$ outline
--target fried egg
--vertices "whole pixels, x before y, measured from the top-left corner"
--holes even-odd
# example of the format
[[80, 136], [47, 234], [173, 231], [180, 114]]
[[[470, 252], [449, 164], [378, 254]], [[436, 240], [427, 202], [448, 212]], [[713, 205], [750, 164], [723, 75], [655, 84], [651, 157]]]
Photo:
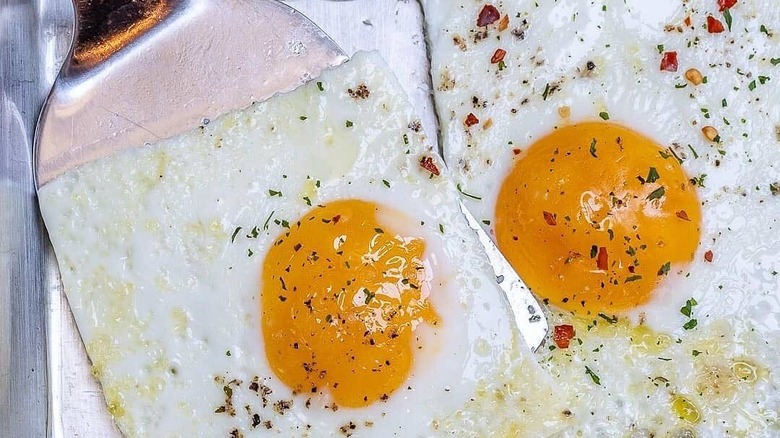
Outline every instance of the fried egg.
[[532, 290], [549, 305], [553, 328], [548, 346], [537, 357], [570, 399], [575, 424], [560, 436], [776, 436], [780, 431], [780, 381], [777, 370], [780, 303], [780, 239], [777, 232], [780, 215], [780, 87], [780, 10], [770, 1], [561, 1], [553, 2], [424, 0], [437, 109], [442, 131], [444, 155], [464, 199]]
[[64, 289], [111, 414], [126, 437], [244, 437], [268, 434], [287, 436], [425, 436], [539, 433], [563, 428], [569, 420], [563, 400], [552, 391], [552, 381], [519, 342], [510, 311], [475, 236], [460, 213], [455, 184], [426, 139], [396, 79], [376, 55], [362, 54], [294, 91], [223, 116], [190, 132], [89, 163], [60, 176], [40, 189], [40, 206], [58, 258]]

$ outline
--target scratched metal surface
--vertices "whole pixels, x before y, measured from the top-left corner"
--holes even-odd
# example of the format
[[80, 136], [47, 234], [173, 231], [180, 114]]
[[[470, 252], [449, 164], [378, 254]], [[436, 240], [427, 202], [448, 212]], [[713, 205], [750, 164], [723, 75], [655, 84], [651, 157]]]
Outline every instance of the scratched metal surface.
[[50, 316], [47, 299], [49, 293], [58, 292], [58, 283], [53, 256], [38, 213], [32, 174], [32, 141], [36, 118], [42, 102], [58, 70], [58, 62], [65, 52], [64, 40], [69, 39], [69, 27], [62, 20], [67, 4], [50, 0], [0, 0], [0, 437], [46, 437], [48, 422], [48, 386], [46, 344], [46, 332]]
[[[70, 43], [72, 32], [68, 0], [0, 0], [0, 79], [2, 83], [2, 129], [0, 133], [0, 437], [120, 437], [106, 410], [100, 388], [90, 374], [89, 363], [60, 286], [55, 260], [38, 217], [31, 171], [31, 142], [35, 118], [43, 99], [55, 76]], [[422, 30], [422, 11], [416, 0], [355, 0], [351, 1], [287, 0], [289, 4], [304, 13], [322, 28], [350, 55], [359, 50], [376, 50], [386, 59], [398, 76], [422, 119], [424, 128], [431, 134], [436, 133], [436, 121], [430, 96], [429, 69]], [[48, 365], [46, 361], [46, 334], [48, 338]]]

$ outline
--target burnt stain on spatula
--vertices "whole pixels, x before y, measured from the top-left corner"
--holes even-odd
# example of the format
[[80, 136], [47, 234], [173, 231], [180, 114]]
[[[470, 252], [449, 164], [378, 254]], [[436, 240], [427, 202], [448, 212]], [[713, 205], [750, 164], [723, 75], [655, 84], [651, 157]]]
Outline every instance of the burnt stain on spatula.
[[129, 2], [125, 0], [77, 0], [78, 8], [85, 12], [79, 17], [78, 28], [78, 37], [73, 54], [73, 64], [83, 68], [87, 68], [111, 56], [130, 44], [154, 28], [160, 23], [170, 17], [175, 9], [175, 4], [181, 2], [168, 0], [138, 0]]

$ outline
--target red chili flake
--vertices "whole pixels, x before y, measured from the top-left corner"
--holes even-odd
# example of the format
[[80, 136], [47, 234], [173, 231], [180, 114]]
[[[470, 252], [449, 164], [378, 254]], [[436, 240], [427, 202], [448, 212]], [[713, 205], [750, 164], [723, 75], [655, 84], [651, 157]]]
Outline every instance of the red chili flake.
[[664, 52], [663, 55], [660, 66], [660, 70], [663, 71], [676, 72], [678, 68], [677, 52], [671, 51], [673, 52]]
[[690, 16], [687, 16], [684, 20], [684, 24], [689, 27], [691, 26], [692, 21]]
[[420, 166], [431, 173], [436, 176], [440, 175], [440, 171], [434, 162], [432, 157], [422, 157], [420, 161]]
[[676, 212], [676, 216], [681, 219], [686, 221], [690, 221], [690, 219], [688, 216], [686, 211], [685, 210], [681, 210]]
[[707, 29], [709, 33], [722, 33], [725, 29], [722, 23], [717, 19], [711, 16], [707, 16]]
[[597, 256], [597, 268], [600, 270], [607, 270], [608, 268], [608, 255], [606, 247], [599, 247], [598, 253]]
[[717, 2], [719, 7], [719, 11], [721, 12], [734, 6], [737, 2], [737, 0], [718, 0]]
[[709, 250], [704, 253], [704, 257], [705, 261], [710, 262], [712, 262], [713, 258], [713, 252], [710, 250]]
[[337, 215], [332, 218], [332, 220], [333, 224], [337, 224], [338, 223], [340, 219], [340, 215]]
[[469, 113], [466, 118], [464, 122], [467, 127], [470, 127], [479, 123], [479, 119], [472, 113]]
[[553, 339], [558, 348], [565, 349], [569, 347], [570, 341], [575, 335], [575, 331], [573, 325], [558, 325], [554, 327]]
[[633, 265], [629, 265], [628, 267], [628, 271], [633, 274], [634, 272], [635, 274], [635, 267]]
[[515, 154], [513, 155], [519, 155], [521, 153], [521, 149], [517, 148], [515, 148], [511, 151]]
[[543, 211], [543, 216], [546, 223], [550, 226], [554, 226], [558, 223], [554, 214], [546, 211]]
[[500, 19], [500, 13], [497, 8], [487, 3], [482, 9], [479, 14], [477, 21], [477, 26], [483, 27], [491, 24], [495, 22]]
[[504, 58], [507, 52], [500, 48], [495, 51], [491, 58], [491, 63], [494, 64], [501, 62]]

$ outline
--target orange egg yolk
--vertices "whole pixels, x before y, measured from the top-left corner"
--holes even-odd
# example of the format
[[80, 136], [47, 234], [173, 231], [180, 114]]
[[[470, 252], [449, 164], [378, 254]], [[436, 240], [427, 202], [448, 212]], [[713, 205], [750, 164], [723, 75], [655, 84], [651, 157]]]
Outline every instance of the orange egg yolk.
[[385, 400], [407, 379], [414, 361], [414, 331], [422, 322], [437, 326], [439, 319], [429, 298], [432, 271], [424, 262], [425, 242], [420, 238], [402, 236], [380, 221], [380, 214], [391, 210], [373, 203], [357, 200], [342, 200], [312, 209], [274, 242], [264, 261], [262, 289], [262, 328], [267, 358], [275, 374], [297, 394], [314, 394], [327, 393], [337, 405], [349, 407], [366, 406], [378, 400]]
[[500, 189], [495, 212], [495, 231], [498, 246], [531, 289], [553, 305], [582, 314], [623, 311], [647, 302], [659, 282], [678, 264], [691, 261], [698, 245], [700, 233], [700, 203], [694, 188], [671, 150], [664, 150], [647, 138], [615, 123], [579, 123], [561, 128], [534, 143], [516, 162]]

